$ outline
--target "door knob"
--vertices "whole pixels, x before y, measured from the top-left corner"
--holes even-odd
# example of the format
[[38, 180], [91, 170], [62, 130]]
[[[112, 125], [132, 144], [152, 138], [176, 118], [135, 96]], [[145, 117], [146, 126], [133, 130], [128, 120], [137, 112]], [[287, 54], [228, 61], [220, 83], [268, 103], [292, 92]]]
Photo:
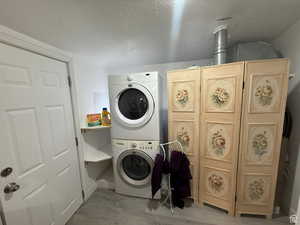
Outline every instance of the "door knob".
[[3, 177], [6, 177], [10, 175], [13, 171], [14, 170], [10, 167], [6, 167], [6, 168], [2, 170], [0, 174], [2, 178]]
[[21, 185], [19, 185], [14, 182], [7, 184], [4, 188], [4, 193], [7, 194], [15, 192], [18, 190], [19, 190], [20, 186]]

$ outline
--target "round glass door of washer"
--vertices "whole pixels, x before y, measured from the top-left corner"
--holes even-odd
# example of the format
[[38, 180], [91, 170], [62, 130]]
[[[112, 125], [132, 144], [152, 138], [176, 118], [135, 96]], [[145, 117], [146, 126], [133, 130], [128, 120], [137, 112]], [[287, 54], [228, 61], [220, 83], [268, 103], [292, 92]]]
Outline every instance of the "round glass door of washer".
[[138, 127], [142, 126], [148, 122], [151, 118], [153, 114], [155, 105], [154, 104], [153, 98], [149, 91], [143, 86], [138, 84], [131, 84], [119, 92], [116, 98], [115, 105], [115, 110], [116, 118], [119, 122], [125, 126], [132, 127]]
[[146, 153], [134, 150], [127, 150], [120, 155], [117, 163], [119, 174], [124, 181], [129, 184], [135, 186], [143, 186], [149, 183], [151, 179], [151, 174], [154, 164], [153, 160]]

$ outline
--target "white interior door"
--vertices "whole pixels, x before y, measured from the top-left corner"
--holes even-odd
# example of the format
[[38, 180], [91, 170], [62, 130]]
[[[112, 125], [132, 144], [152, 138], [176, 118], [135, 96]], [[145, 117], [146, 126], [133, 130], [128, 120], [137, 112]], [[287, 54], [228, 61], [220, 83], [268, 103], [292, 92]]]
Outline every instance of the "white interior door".
[[[73, 121], [69, 89], [67, 79], [67, 64], [23, 50], [2, 44], [0, 44], [0, 156], [0, 171], [8, 167], [13, 169], [12, 173], [6, 177], [0, 177], [0, 192], [1, 202], [7, 225], [63, 225], [78, 208], [82, 202], [81, 188], [77, 152], [74, 137]], [[8, 188], [11, 183], [17, 183]], [[4, 190], [10, 192], [5, 195]]]

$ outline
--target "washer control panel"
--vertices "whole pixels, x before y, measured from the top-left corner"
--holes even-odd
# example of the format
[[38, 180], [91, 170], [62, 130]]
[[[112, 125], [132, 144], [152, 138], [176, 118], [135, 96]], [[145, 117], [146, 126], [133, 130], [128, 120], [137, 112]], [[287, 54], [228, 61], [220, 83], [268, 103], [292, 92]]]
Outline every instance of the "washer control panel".
[[157, 141], [128, 141], [128, 147], [133, 149], [137, 149], [143, 151], [147, 151], [156, 150], [159, 146], [159, 142]]
[[121, 140], [113, 139], [112, 142], [113, 146], [117, 146], [123, 148], [128, 148], [140, 150], [145, 151], [157, 150], [159, 147], [159, 141], [144, 141], [126, 140]]
[[149, 141], [129, 141], [129, 143], [128, 147], [133, 148], [131, 149], [136, 149], [144, 151], [150, 150], [157, 149], [158, 142], [157, 144], [157, 142]]
[[150, 141], [148, 142], [144, 142], [143, 145], [140, 146], [140, 149], [143, 150], [150, 150], [157, 149], [157, 148], [159, 144], [158, 142], [154, 142]]

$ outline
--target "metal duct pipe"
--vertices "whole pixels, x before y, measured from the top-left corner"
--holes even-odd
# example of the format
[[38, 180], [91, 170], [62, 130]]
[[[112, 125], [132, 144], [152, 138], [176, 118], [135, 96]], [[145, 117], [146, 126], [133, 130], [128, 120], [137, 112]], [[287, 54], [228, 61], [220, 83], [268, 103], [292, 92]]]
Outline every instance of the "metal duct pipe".
[[228, 36], [227, 29], [227, 25], [221, 25], [216, 28], [214, 32], [215, 39], [215, 43], [214, 60], [215, 64], [222, 64], [226, 63], [227, 49], [227, 42]]

